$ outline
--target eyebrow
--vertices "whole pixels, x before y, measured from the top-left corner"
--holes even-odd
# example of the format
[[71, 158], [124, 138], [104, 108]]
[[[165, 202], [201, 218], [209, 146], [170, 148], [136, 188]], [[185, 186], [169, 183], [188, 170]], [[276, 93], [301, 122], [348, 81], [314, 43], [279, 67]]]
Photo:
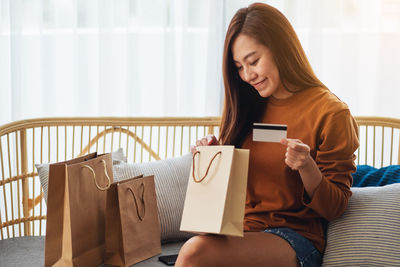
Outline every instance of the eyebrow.
[[[255, 51], [249, 53], [243, 58], [243, 62], [244, 61], [249, 57], [255, 54], [257, 52]], [[234, 60], [235, 63], [240, 63], [238, 61]]]

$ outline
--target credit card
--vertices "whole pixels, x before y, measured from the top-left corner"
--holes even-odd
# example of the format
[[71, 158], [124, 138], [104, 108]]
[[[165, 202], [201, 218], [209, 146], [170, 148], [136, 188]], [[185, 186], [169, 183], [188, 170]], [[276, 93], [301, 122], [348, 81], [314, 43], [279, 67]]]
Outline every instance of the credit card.
[[253, 123], [253, 141], [260, 142], [280, 142], [281, 139], [287, 137], [287, 125], [281, 124], [275, 124], [257, 123]]

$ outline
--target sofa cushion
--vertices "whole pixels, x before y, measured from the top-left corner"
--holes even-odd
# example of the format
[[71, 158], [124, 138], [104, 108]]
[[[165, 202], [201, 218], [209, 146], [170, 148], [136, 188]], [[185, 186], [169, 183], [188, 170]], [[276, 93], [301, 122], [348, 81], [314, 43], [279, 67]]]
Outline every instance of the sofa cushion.
[[157, 198], [158, 213], [161, 227], [161, 241], [165, 242], [185, 240], [194, 234], [180, 231], [180, 225], [188, 181], [190, 172], [192, 157], [192, 153], [188, 153], [182, 156], [151, 162], [114, 165], [113, 169], [114, 173], [114, 181], [119, 181], [139, 175], [154, 175]]
[[392, 165], [380, 168], [376, 168], [368, 165], [357, 165], [357, 171], [353, 175], [353, 187], [377, 186], [381, 186], [394, 183], [400, 183], [400, 165]]
[[[47, 203], [48, 189], [48, 185], [49, 167], [50, 163], [45, 163], [43, 164], [35, 164], [36, 169], [38, 170], [38, 174], [43, 191], [44, 195], [45, 202]], [[118, 148], [116, 151], [112, 152], [112, 156], [113, 164], [114, 165], [122, 164], [127, 162], [127, 159], [124, 153], [122, 148]]]
[[45, 236], [22, 236], [24, 237], [8, 238], [10, 239], [0, 240], [0, 267], [15, 266], [44, 266], [44, 244]]
[[327, 245], [323, 259], [323, 266], [399, 266], [400, 262], [400, 183], [393, 184], [379, 187], [372, 187], [352, 188], [353, 194], [349, 201], [348, 207], [340, 218], [332, 221], [328, 224], [327, 237]]
[[[0, 240], [0, 267], [19, 266], [25, 266], [40, 267], [44, 266], [44, 258], [45, 236], [27, 236], [25, 237], [20, 237]], [[178, 242], [176, 243], [162, 244], [162, 255], [177, 254], [184, 242]], [[134, 266], [143, 267], [161, 267], [166, 265], [158, 261], [158, 255], [136, 264]], [[99, 266], [108, 266], [103, 264]]]

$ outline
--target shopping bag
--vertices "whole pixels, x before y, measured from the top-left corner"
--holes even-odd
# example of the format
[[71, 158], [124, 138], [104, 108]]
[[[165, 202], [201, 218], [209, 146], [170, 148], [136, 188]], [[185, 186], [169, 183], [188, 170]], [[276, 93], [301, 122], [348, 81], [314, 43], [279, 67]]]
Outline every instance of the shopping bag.
[[107, 193], [107, 202], [105, 244], [106, 255], [105, 263], [118, 266], [129, 266], [161, 253], [161, 232], [158, 215], [154, 176], [143, 177], [143, 175], [122, 181], [113, 183]]
[[111, 154], [105, 154], [97, 156], [97, 152], [71, 160], [50, 165], [49, 170], [49, 186], [47, 208], [47, 217], [45, 247], [45, 266], [96, 266], [104, 261], [104, 247], [106, 192], [113, 180], [112, 169], [112, 158]]
[[199, 233], [209, 233], [234, 236], [243, 236], [243, 224], [246, 194], [248, 170], [249, 154], [249, 150], [245, 149], [235, 149], [234, 146], [200, 146], [194, 154], [192, 164], [183, 211], [180, 230]]

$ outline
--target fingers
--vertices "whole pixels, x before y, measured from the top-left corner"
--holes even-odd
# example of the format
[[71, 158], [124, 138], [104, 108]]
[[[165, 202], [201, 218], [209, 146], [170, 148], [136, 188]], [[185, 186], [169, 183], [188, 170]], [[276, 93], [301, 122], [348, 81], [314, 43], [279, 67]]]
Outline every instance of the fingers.
[[190, 151], [191, 149], [192, 154], [196, 152], [197, 151], [197, 147], [200, 146], [217, 145], [218, 145], [218, 141], [217, 138], [213, 135], [208, 135], [196, 141], [195, 145], [192, 145]]
[[202, 146], [204, 146], [208, 145], [208, 143], [207, 138], [202, 138], [200, 141]]
[[292, 165], [297, 165], [295, 164], [299, 163], [299, 166], [307, 160], [309, 155], [308, 153], [292, 152], [287, 151], [285, 155], [285, 159]]
[[217, 138], [213, 135], [208, 135], [206, 136], [208, 143], [208, 145], [217, 145], [218, 143]]
[[203, 138], [196, 140], [196, 146], [204, 146], [208, 145], [208, 141], [206, 137], [203, 137]]
[[308, 145], [301, 143], [293, 143], [289, 142], [288, 146], [289, 148], [299, 152], [310, 152], [310, 147]]
[[280, 143], [286, 146], [287, 146], [287, 145], [289, 141], [287, 140], [290, 140], [286, 138], [282, 138], [280, 141]]
[[310, 152], [310, 147], [299, 140], [297, 139], [289, 139], [285, 138], [280, 141], [282, 144], [287, 146], [286, 152], [285, 155], [285, 163], [293, 170], [298, 170], [302, 168], [309, 162]]
[[295, 150], [293, 151], [306, 152], [310, 152], [310, 147], [307, 145], [303, 143], [298, 139], [290, 139], [284, 138], [279, 142], [281, 143], [289, 148]]

